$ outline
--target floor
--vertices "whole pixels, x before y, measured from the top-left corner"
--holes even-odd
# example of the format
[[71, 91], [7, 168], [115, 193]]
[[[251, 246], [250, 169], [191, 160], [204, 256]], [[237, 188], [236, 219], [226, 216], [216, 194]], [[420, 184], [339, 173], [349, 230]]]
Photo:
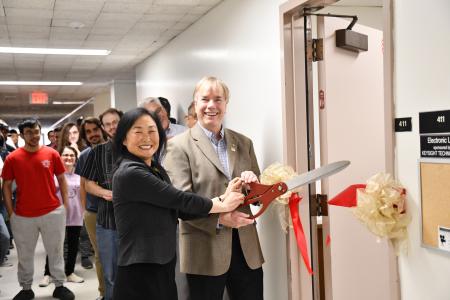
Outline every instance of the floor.
[[[65, 283], [65, 286], [74, 292], [76, 299], [85, 300], [95, 300], [99, 294], [97, 289], [98, 285], [95, 269], [91, 269], [87, 270], [81, 267], [80, 261], [78, 261], [75, 268], [75, 273], [86, 280], [82, 283]], [[10, 254], [8, 257], [8, 262], [14, 263], [12, 267], [0, 267], [0, 275], [2, 276], [0, 279], [0, 300], [10, 300], [21, 290], [17, 280], [17, 253], [15, 249], [12, 249]], [[52, 295], [55, 285], [51, 284], [47, 287], [39, 287], [37, 283], [42, 279], [45, 265], [45, 251], [41, 239], [39, 239], [35, 253], [35, 269], [34, 280], [32, 288], [35, 294], [35, 299], [47, 300], [54, 299]]]

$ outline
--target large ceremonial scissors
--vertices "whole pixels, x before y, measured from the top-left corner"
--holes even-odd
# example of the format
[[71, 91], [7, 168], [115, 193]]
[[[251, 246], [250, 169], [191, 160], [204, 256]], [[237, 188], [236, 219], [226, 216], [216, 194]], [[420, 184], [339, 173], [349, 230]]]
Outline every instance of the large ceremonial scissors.
[[261, 207], [257, 214], [249, 217], [253, 219], [261, 215], [268, 207], [271, 202], [288, 191], [316, 181], [334, 174], [341, 171], [350, 165], [350, 161], [338, 161], [307, 172], [294, 177], [288, 180], [271, 185], [266, 185], [254, 182], [249, 183], [250, 191], [244, 199], [243, 205], [249, 205], [258, 202]]

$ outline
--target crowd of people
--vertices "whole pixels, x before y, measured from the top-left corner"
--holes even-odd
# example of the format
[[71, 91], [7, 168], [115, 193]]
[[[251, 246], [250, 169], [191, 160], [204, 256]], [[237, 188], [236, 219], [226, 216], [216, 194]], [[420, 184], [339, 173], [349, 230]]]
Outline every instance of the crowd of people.
[[[177, 124], [176, 119], [170, 117], [170, 102], [164, 97], [149, 97], [139, 102], [138, 107], [125, 113], [111, 107], [97, 117], [87, 117], [50, 130], [47, 134], [50, 144], [41, 146], [41, 123], [35, 119], [26, 119], [17, 126], [24, 145], [20, 147], [11, 130], [0, 136], [0, 169], [3, 188], [3, 212], [0, 216], [0, 265], [7, 263], [7, 253], [15, 244], [18, 260], [18, 279], [21, 289], [13, 299], [20, 300], [33, 299], [34, 252], [40, 234], [47, 255], [44, 275], [38, 286], [56, 285], [52, 297], [59, 299], [75, 299], [75, 294], [64, 285], [65, 281], [81, 284], [85, 279], [74, 273], [77, 255], [81, 251], [81, 262], [88, 266], [89, 256], [81, 245], [88, 241], [95, 258], [94, 263], [98, 281], [99, 299], [111, 300], [160, 299], [221, 300], [225, 297], [231, 299], [263, 299], [263, 257], [255, 224], [248, 206], [241, 206], [248, 183], [258, 181], [259, 169], [251, 140], [243, 135], [224, 127], [223, 122], [230, 96], [228, 88], [224, 82], [214, 77], [203, 77], [195, 87], [193, 100], [184, 119], [187, 127]], [[7, 135], [16, 147], [6, 146]], [[0, 129], [8, 125], [0, 122]]]

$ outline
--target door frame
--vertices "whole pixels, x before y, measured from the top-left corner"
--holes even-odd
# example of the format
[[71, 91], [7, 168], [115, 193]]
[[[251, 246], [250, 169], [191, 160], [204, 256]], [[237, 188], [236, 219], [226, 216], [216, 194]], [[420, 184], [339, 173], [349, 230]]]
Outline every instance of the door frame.
[[[280, 6], [279, 11], [282, 78], [281, 82], [282, 98], [283, 162], [287, 165], [294, 166], [297, 172], [307, 171], [307, 153], [302, 149], [296, 149], [299, 144], [297, 132], [304, 129], [296, 119], [296, 113], [299, 109], [294, 100], [296, 91], [294, 68], [295, 54], [293, 50], [293, 39], [294, 29], [292, 25], [293, 21], [305, 7], [329, 6], [339, 0], [288, 0]], [[385, 171], [395, 175], [394, 156], [395, 138], [393, 129], [394, 111], [393, 82], [394, 60], [392, 27], [393, 21], [393, 0], [383, 0], [383, 62], [385, 115], [385, 154], [386, 160]], [[313, 282], [305, 270], [298, 251], [294, 234], [291, 228], [287, 235], [286, 245], [287, 253], [288, 287], [289, 300], [312, 300], [319, 299], [318, 293], [313, 293]], [[396, 300], [401, 298], [397, 258], [393, 249], [390, 250], [389, 263], [391, 288], [391, 300]], [[331, 282], [327, 282], [332, 277], [325, 274], [325, 286], [331, 286]], [[327, 300], [331, 300], [331, 292], [326, 295]], [[314, 289], [317, 289], [317, 279], [316, 281]], [[304, 229], [310, 227], [304, 225]]]

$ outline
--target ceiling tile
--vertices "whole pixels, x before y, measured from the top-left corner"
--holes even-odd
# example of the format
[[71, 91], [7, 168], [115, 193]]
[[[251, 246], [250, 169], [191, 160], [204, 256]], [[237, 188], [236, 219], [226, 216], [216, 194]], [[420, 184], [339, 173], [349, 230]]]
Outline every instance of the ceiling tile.
[[10, 39], [11, 46], [16, 47], [47, 47], [47, 39], [34, 39], [28, 38], [26, 39]]
[[74, 70], [71, 70], [70, 72], [65, 75], [65, 79], [68, 80], [78, 81], [82, 81], [91, 77], [93, 73], [89, 72], [82, 72]]
[[107, 1], [104, 6], [102, 12], [109, 13], [118, 13], [123, 14], [121, 13], [127, 14], [132, 13], [141, 14], [149, 9], [152, 5], [150, 1], [143, 2], [139, 3], [121, 2], [115, 2]]
[[54, 19], [69, 19], [75, 21], [83, 22], [86, 21], [90, 21], [92, 22], [96, 20], [99, 15], [100, 11], [90, 11], [86, 10], [82, 11], [64, 10], [55, 10], [53, 15]]
[[174, 13], [175, 14], [180, 13], [184, 14], [191, 10], [193, 6], [189, 5], [183, 5], [185, 6], [179, 5], [152, 5], [146, 12], [146, 14], [160, 14], [158, 13], [166, 14], [170, 14]]
[[91, 31], [91, 34], [110, 35], [122, 35], [122, 36], [126, 34], [134, 24], [130, 24], [119, 22], [116, 23], [112, 22], [107, 24], [103, 23], [102, 25], [94, 25]]
[[3, 0], [3, 5], [4, 7], [13, 8], [30, 8], [53, 9], [54, 4], [55, 0]]
[[[29, 47], [77, 48], [102, 49], [112, 50], [112, 54], [106, 57], [72, 56], [28, 56], [0, 57], [0, 75], [12, 79], [20, 78], [24, 79], [69, 80], [79, 80], [85, 83], [80, 87], [68, 87], [69, 90], [60, 89], [51, 91], [53, 97], [58, 94], [69, 100], [83, 97], [87, 98], [106, 89], [112, 79], [135, 79], [135, 65], [165, 45], [170, 40], [187, 28], [220, 1], [216, 0], [60, 0], [0, 0], [0, 45], [9, 45]], [[72, 28], [74, 22], [83, 23], [83, 27], [77, 30]], [[28, 102], [28, 93], [23, 92], [24, 99]], [[8, 16], [2, 16], [5, 10]], [[0, 93], [4, 90], [0, 86]]]
[[104, 4], [104, 0], [94, 1], [78, 1], [80, 0], [75, 1], [71, 0], [58, 0], [55, 4], [55, 10], [71, 10], [84, 11], [99, 12], [102, 8]]
[[42, 32], [49, 33], [50, 29], [48, 26], [39, 26], [21, 25], [8, 25], [8, 31], [11, 33], [19, 33], [23, 32], [30, 33], [37, 33]]
[[103, 22], [116, 22], [133, 23], [137, 22], [142, 16], [142, 14], [129, 14], [109, 13], [101, 13], [96, 21], [100, 23]]
[[176, 22], [180, 20], [185, 14], [186, 13], [157, 13], [155, 14], [147, 14], [142, 17], [141, 22], [150, 22], [169, 21], [174, 21]]
[[26, 39], [30, 38], [39, 39], [48, 39], [49, 37], [49, 32], [46, 30], [39, 32], [27, 32], [23, 31], [9, 32], [9, 37], [12, 39]]
[[74, 65], [76, 63], [93, 64], [97, 64], [105, 60], [105, 56], [77, 56], [74, 61]]
[[9, 25], [23, 25], [44, 26], [50, 26], [51, 20], [51, 18], [44, 18], [25, 16], [12, 16], [14, 17], [7, 16], [6, 18], [8, 26]]
[[119, 42], [116, 40], [112, 41], [108, 40], [104, 40], [102, 41], [93, 39], [91, 40], [89, 36], [88, 38], [82, 45], [83, 48], [90, 49], [103, 49], [110, 50], [114, 48], [114, 46]]
[[21, 60], [22, 61], [26, 61], [41, 62], [41, 63], [45, 61], [46, 55], [30, 54], [11, 54], [12, 58], [11, 59], [15, 61]]
[[200, 0], [199, 3], [199, 5], [212, 6], [214, 6], [221, 2], [223, 0]]
[[180, 19], [180, 22], [188, 22], [193, 23], [195, 22], [203, 16], [200, 14], [192, 14], [190, 13], [185, 15]]
[[191, 14], [205, 14], [213, 7], [209, 6], [206, 6], [200, 5], [193, 8], [193, 9], [188, 12]]
[[188, 5], [195, 6], [199, 4], [200, 0], [154, 0], [153, 3], [153, 4], [158, 5]]
[[0, 36], [5, 37], [9, 34], [8, 33], [7, 26], [3, 25], [0, 25]]
[[93, 20], [89, 20], [85, 19], [81, 21], [75, 16], [72, 17], [74, 18], [61, 19], [63, 18], [53, 18], [51, 24], [52, 27], [63, 27], [74, 28], [74, 26], [80, 26], [80, 28], [90, 28], [94, 25], [95, 21]]
[[87, 42], [90, 41], [98, 41], [103, 42], [101, 41], [110, 42], [117, 42], [121, 40], [122, 39], [122, 35], [115, 35], [97, 34], [89, 34], [86, 40]]
[[68, 38], [76, 40], [85, 40], [87, 37], [89, 33], [90, 29], [86, 28], [76, 29], [61, 27], [52, 27], [50, 33], [50, 39], [53, 40], [67, 40]]
[[48, 47], [57, 48], [70, 48], [68, 49], [75, 48], [81, 48], [84, 42], [84, 40], [78, 40], [72, 39], [74, 40], [58, 39], [50, 39], [48, 43]]
[[43, 9], [33, 8], [35, 9], [29, 8], [9, 8], [5, 7], [6, 16], [9, 17], [23, 17], [44, 18], [49, 18], [49, 19], [53, 17], [53, 11], [48, 9]]
[[186, 22], [179, 22], [177, 23], [172, 27], [169, 29], [180, 30], [182, 31], [186, 30], [189, 26], [193, 24], [192, 22], [188, 22], [184, 21]]

